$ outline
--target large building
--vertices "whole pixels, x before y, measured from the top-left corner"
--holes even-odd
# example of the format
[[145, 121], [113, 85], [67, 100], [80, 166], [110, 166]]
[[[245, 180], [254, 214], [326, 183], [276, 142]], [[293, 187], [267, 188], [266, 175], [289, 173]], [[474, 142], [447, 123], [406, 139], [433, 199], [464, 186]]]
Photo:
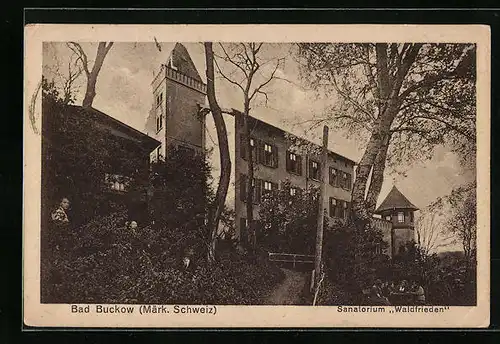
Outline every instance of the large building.
[[205, 117], [199, 115], [199, 108], [205, 104], [206, 85], [202, 80], [186, 48], [178, 42], [172, 51], [165, 64], [161, 65], [158, 72], [154, 77], [152, 82], [153, 104], [146, 122], [146, 133], [162, 143], [151, 154], [152, 161], [159, 156], [164, 157], [168, 154], [168, 147], [174, 145], [201, 154], [205, 148]]
[[[150, 155], [151, 160], [167, 156], [169, 147], [173, 145], [195, 152], [203, 152], [205, 148], [205, 118], [199, 115], [201, 109], [206, 103], [206, 85], [202, 80], [186, 48], [178, 42], [165, 63], [161, 65], [152, 82], [153, 103], [146, 124], [146, 133], [161, 143]], [[252, 129], [251, 139], [254, 161], [254, 219], [259, 220], [259, 201], [263, 193], [280, 187], [282, 181], [289, 180], [292, 186], [290, 193], [313, 186], [319, 186], [321, 167], [319, 152], [320, 146], [294, 136], [279, 128], [249, 116], [249, 124]], [[385, 253], [392, 257], [399, 252], [399, 247], [409, 241], [413, 240], [414, 227], [413, 212], [418, 209], [394, 187], [375, 213], [382, 217], [374, 219], [375, 225], [381, 229], [389, 246]], [[351, 192], [354, 176], [355, 161], [329, 150], [327, 166], [328, 173], [324, 209], [327, 209], [329, 218], [345, 219], [351, 202]], [[248, 167], [246, 150], [244, 140], [242, 115], [235, 114], [235, 223], [238, 238], [245, 243], [248, 239], [246, 208], [246, 195]], [[300, 153], [290, 147], [296, 145], [298, 141], [318, 149]]]
[[381, 217], [374, 219], [376, 226], [382, 230], [385, 240], [389, 245], [386, 253], [391, 257], [397, 255], [408, 242], [414, 241], [415, 237], [415, 231], [414, 212], [419, 209], [411, 202], [394, 186], [393, 187], [377, 209], [376, 208], [375, 214]]
[[[251, 129], [251, 143], [254, 148], [252, 156], [254, 157], [254, 210], [253, 218], [258, 221], [259, 213], [259, 201], [262, 193], [279, 188], [282, 181], [289, 180], [291, 185], [290, 193], [294, 193], [301, 189], [320, 185], [321, 160], [319, 154], [319, 146], [305, 140], [297, 138], [281, 129], [249, 116], [249, 125]], [[353, 181], [354, 161], [329, 150], [327, 168], [328, 174], [324, 209], [328, 209], [329, 217], [346, 218], [351, 199], [351, 190]], [[248, 242], [248, 223], [246, 215], [246, 202], [245, 198], [248, 182], [248, 166], [242, 115], [235, 115], [235, 217], [237, 234], [241, 242]], [[313, 147], [313, 149], [306, 149], [300, 154], [296, 148], [298, 140], [306, 146]]]

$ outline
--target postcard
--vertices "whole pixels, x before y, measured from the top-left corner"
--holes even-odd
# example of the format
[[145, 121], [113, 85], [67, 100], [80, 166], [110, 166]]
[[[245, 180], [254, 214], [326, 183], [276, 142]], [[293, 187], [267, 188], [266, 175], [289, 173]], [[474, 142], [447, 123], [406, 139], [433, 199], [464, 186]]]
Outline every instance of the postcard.
[[32, 24], [25, 26], [23, 254], [23, 314], [25, 327], [140, 328], [408, 328], [453, 328], [488, 327], [490, 313], [490, 28], [479, 25], [106, 25]]

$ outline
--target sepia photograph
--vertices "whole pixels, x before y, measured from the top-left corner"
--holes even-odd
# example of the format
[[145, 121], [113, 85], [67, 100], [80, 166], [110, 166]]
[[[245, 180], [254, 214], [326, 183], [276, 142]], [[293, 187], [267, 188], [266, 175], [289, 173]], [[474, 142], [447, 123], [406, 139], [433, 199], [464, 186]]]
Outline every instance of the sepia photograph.
[[[238, 306], [238, 313], [251, 306], [271, 306], [284, 317], [290, 306], [298, 313], [320, 308], [341, 320], [330, 320], [331, 326], [340, 325], [344, 313], [363, 313], [371, 318], [408, 313], [447, 313], [454, 307], [478, 307], [481, 293], [489, 309], [488, 279], [478, 289], [480, 244], [479, 237], [483, 238], [483, 261], [489, 259], [489, 213], [483, 211], [487, 223], [478, 236], [479, 199], [489, 199], [488, 175], [479, 177], [478, 160], [487, 161], [481, 172], [489, 174], [489, 150], [478, 146], [478, 135], [489, 136], [489, 103], [478, 111], [478, 80], [485, 71], [476, 39], [461, 41], [383, 38], [383, 30], [371, 40], [369, 35], [340, 42], [297, 39], [262, 41], [251, 35], [246, 39], [172, 39], [149, 30], [137, 40], [121, 35], [63, 36], [38, 42], [37, 73], [33, 72], [31, 92], [26, 94], [25, 131], [38, 138], [39, 189], [37, 221], [28, 234], [25, 221], [25, 237], [37, 251], [37, 279], [24, 280], [39, 291], [28, 296], [34, 304], [67, 306], [58, 317], [84, 313], [105, 314], [128, 313], [202, 314], [221, 313], [230, 321], [232, 311], [224, 311], [224, 306]], [[202, 30], [191, 24], [192, 30], [200, 35]], [[481, 90], [489, 94], [488, 83]]]

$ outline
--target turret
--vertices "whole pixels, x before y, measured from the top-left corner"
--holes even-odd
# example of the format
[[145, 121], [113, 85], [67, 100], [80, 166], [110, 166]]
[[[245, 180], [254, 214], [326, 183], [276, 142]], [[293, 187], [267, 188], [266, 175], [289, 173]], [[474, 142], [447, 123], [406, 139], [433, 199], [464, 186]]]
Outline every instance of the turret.
[[414, 227], [414, 212], [419, 209], [412, 203], [394, 186], [379, 207], [375, 210], [375, 214], [380, 215], [384, 219], [392, 223], [391, 238], [391, 247], [393, 256], [398, 254], [400, 252], [400, 248], [410, 242], [415, 240]]

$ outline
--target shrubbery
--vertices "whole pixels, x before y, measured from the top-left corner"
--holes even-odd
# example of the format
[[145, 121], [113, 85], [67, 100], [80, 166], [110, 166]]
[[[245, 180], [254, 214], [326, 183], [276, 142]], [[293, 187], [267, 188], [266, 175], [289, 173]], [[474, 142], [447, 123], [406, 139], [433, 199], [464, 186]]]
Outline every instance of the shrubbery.
[[353, 300], [353, 296], [334, 283], [326, 275], [317, 294], [316, 305], [321, 306], [349, 305], [356, 304], [355, 300]]
[[180, 247], [175, 248], [176, 235], [167, 229], [137, 228], [135, 233], [123, 225], [127, 219], [124, 212], [96, 218], [88, 224], [74, 230], [59, 228], [57, 236], [50, 241], [47, 237], [46, 253], [42, 262], [42, 303], [120, 303], [197, 304], [259, 304], [272, 287], [283, 278], [281, 271], [258, 256], [242, 256], [231, 250], [220, 252], [218, 261], [209, 265], [202, 259], [195, 261], [193, 269], [185, 271], [180, 266]]

